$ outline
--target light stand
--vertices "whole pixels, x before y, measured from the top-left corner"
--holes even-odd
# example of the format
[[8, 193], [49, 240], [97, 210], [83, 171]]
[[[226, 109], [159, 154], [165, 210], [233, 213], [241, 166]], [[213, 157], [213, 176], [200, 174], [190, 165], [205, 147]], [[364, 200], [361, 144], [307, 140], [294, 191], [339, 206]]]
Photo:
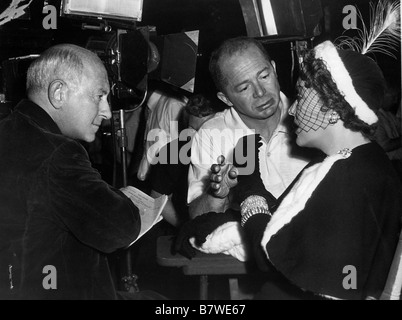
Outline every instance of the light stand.
[[[119, 118], [119, 124], [116, 135], [120, 152], [121, 165], [122, 169], [122, 187], [126, 187], [128, 185], [127, 178], [127, 150], [128, 142], [125, 123], [125, 109], [120, 109], [117, 111], [112, 111], [112, 121], [114, 124], [114, 114], [117, 113]], [[128, 95], [133, 94], [133, 90], [127, 87], [122, 83], [121, 74], [121, 67], [120, 34], [125, 33], [125, 30], [117, 30], [117, 40], [116, 50], [114, 54], [113, 64], [117, 66], [117, 79], [116, 83], [112, 85], [112, 94], [119, 98], [123, 95]], [[138, 276], [132, 273], [132, 264], [130, 247], [125, 250], [125, 267], [126, 275], [121, 278], [122, 284], [124, 288], [127, 292], [138, 292], [139, 290], [137, 283]], [[142, 106], [145, 101], [146, 95], [146, 91], [143, 100], [134, 110]]]
[[[121, 162], [122, 170], [122, 182], [124, 188], [128, 185], [127, 180], [127, 148], [128, 144], [124, 118], [125, 112], [122, 108], [118, 111], [119, 117], [119, 125], [117, 133], [118, 146], [120, 149]], [[132, 269], [131, 252], [129, 248], [125, 250], [126, 273], [125, 277], [124, 275], [121, 280], [125, 290], [128, 292], [138, 292], [139, 290], [137, 283], [138, 276], [132, 273]]]

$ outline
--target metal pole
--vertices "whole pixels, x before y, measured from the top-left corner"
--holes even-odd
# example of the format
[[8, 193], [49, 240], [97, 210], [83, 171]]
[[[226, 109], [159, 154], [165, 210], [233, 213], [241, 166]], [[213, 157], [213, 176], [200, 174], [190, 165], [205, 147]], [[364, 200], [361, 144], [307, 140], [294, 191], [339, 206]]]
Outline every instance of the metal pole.
[[124, 117], [124, 110], [120, 108], [119, 113], [119, 122], [120, 126], [119, 128], [120, 134], [119, 136], [121, 156], [122, 170], [122, 179], [123, 187], [127, 187], [127, 146], [128, 144], [126, 132]]
[[[119, 130], [118, 134], [120, 151], [122, 167], [122, 182], [124, 188], [128, 185], [127, 178], [127, 148], [128, 144], [126, 132], [124, 116], [125, 114], [123, 109], [119, 109]], [[124, 288], [127, 292], [138, 292], [139, 290], [137, 283], [138, 276], [132, 273], [131, 256], [131, 252], [129, 247], [125, 252], [126, 272], [126, 276], [123, 277], [122, 280]]]

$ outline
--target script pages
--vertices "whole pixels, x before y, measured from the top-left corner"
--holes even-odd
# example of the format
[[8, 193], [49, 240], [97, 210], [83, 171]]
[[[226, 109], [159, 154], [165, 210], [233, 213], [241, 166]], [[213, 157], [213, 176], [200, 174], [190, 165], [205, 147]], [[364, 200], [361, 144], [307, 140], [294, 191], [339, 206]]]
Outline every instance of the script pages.
[[138, 207], [141, 219], [141, 227], [140, 232], [138, 236], [130, 245], [130, 246], [143, 236], [147, 232], [157, 223], [163, 219], [161, 215], [163, 209], [168, 199], [168, 195], [163, 195], [157, 198], [153, 198], [140, 190], [132, 186], [129, 186], [119, 189]]

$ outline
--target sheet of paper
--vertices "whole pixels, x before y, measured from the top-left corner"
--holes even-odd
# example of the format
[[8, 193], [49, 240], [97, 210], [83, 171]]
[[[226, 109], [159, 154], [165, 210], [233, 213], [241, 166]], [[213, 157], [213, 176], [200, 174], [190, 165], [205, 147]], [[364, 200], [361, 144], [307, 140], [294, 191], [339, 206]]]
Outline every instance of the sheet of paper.
[[126, 17], [125, 16], [137, 19], [141, 19], [142, 14], [143, 0], [112, 0], [114, 1], [106, 0], [70, 0], [67, 4], [72, 12], [76, 11], [79, 12], [87, 12], [92, 13], [107, 14]]
[[166, 204], [168, 197], [167, 195], [163, 195], [155, 199], [138, 189], [132, 186], [127, 186], [127, 187], [120, 189], [125, 195], [129, 197], [136, 207], [138, 207], [141, 219], [141, 229], [137, 239], [132, 242], [130, 246], [134, 243], [140, 238], [147, 232], [157, 223], [163, 219], [161, 215], [163, 209]]

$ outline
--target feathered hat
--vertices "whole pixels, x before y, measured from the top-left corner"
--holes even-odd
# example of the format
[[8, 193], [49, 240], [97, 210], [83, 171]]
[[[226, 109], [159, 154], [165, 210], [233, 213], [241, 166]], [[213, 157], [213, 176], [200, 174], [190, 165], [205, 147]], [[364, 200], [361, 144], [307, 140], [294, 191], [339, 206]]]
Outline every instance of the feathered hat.
[[345, 36], [339, 37], [334, 43], [326, 41], [318, 45], [314, 48], [315, 58], [323, 60], [335, 83], [339, 91], [354, 110], [357, 117], [361, 120], [370, 125], [376, 123], [379, 119], [374, 111], [381, 107], [384, 93], [383, 76], [381, 70], [374, 60], [364, 54], [378, 52], [394, 56], [391, 50], [400, 43], [400, 5], [399, 1], [395, 2], [379, 0], [376, 7], [370, 4], [371, 13], [370, 16], [370, 31], [368, 32], [363, 20], [360, 11], [358, 15], [363, 24], [363, 28], [358, 30], [358, 36], [353, 38]]

